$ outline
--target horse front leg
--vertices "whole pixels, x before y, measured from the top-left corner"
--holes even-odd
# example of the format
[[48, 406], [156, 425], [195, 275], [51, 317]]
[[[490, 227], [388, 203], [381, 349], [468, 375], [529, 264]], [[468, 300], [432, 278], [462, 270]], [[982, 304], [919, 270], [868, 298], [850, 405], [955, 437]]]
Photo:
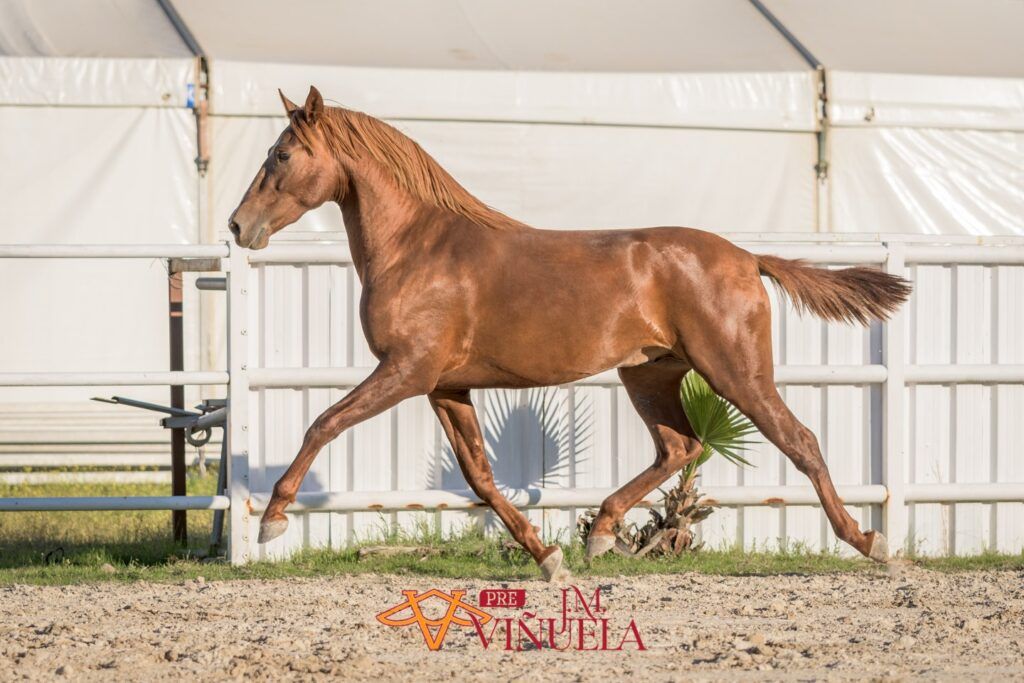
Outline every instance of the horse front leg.
[[484, 443], [476, 413], [467, 390], [448, 392], [432, 392], [428, 397], [451, 444], [465, 479], [476, 495], [495, 511], [511, 534], [531, 555], [548, 581], [561, 583], [568, 580], [571, 575], [563, 565], [563, 555], [559, 545], [544, 546], [530, 521], [502, 495], [495, 485], [492, 470], [484, 449]]
[[368, 377], [341, 400], [322, 413], [307, 430], [301, 448], [292, 463], [274, 486], [272, 496], [261, 520], [258, 542], [265, 543], [283, 534], [289, 524], [283, 510], [294, 500], [304, 478], [321, 449], [345, 430], [390, 408], [407, 398], [424, 394], [434, 385], [432, 375], [416, 363], [383, 361]]

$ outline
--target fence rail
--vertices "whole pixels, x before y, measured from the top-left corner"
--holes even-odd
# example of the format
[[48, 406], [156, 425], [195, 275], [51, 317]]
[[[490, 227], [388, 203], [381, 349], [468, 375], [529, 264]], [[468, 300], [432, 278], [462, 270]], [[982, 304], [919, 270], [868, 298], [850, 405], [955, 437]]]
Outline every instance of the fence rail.
[[[249, 437], [251, 391], [278, 388], [352, 388], [370, 373], [371, 367], [258, 367], [250, 360], [250, 284], [253, 270], [267, 264], [350, 265], [352, 257], [343, 243], [278, 244], [260, 252], [247, 252], [230, 244], [204, 245], [0, 245], [0, 258], [226, 258], [227, 278], [228, 372], [105, 372], [0, 373], [0, 386], [227, 385], [232, 413], [228, 429], [228, 496], [111, 498], [0, 498], [0, 511], [35, 510], [230, 510], [230, 559], [237, 563], [253, 559], [250, 518], [264, 510], [270, 492], [251, 492]], [[1024, 364], [988, 363], [910, 364], [903, 355], [907, 332], [906, 316], [901, 312], [881, 328], [882, 361], [858, 365], [780, 365], [775, 370], [778, 385], [881, 386], [881, 470], [878, 483], [838, 487], [840, 496], [848, 505], [881, 505], [885, 530], [895, 543], [907, 536], [908, 504], [1024, 502], [1024, 483], [954, 483], [928, 484], [905, 481], [907, 420], [904, 391], [914, 385], [1024, 384]], [[740, 241], [755, 253], [776, 253], [821, 264], [876, 264], [897, 275], [914, 265], [1024, 266], [1024, 240], [947, 240], [950, 244], [925, 244], [923, 238], [887, 239], [880, 243], [840, 236], [813, 236], [811, 245], [794, 236], [756, 244]], [[420, 510], [470, 510], [483, 505], [469, 490], [301, 492], [291, 511], [350, 512]], [[704, 493], [722, 506], [769, 506], [818, 505], [818, 499], [810, 486], [758, 486], [704, 487]], [[598, 506], [613, 488], [511, 488], [505, 492], [515, 505], [526, 508], [573, 508]], [[618, 386], [621, 382], [614, 370], [577, 382], [578, 387]], [[661, 494], [654, 492], [643, 503], [654, 504]]]

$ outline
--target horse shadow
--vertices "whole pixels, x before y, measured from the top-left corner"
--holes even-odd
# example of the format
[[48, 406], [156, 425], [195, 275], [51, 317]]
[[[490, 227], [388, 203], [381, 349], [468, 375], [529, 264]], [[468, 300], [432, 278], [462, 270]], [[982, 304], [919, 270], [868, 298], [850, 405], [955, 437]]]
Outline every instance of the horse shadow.
[[[570, 487], [572, 473], [579, 475], [588, 464], [586, 455], [593, 435], [594, 412], [592, 403], [585, 394], [558, 387], [544, 387], [518, 390], [497, 389], [484, 391], [480, 417], [487, 457], [494, 473], [495, 482], [499, 489]], [[440, 489], [469, 489], [450, 445], [446, 441], [441, 454]], [[493, 515], [487, 515], [486, 527], [500, 526]]]

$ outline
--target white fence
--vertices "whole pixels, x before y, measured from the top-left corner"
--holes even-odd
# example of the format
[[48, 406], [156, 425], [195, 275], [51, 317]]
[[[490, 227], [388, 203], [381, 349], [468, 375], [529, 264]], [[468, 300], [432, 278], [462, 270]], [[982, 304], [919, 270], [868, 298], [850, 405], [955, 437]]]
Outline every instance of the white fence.
[[[906, 537], [925, 553], [969, 553], [988, 548], [1018, 552], [1024, 545], [1024, 422], [1024, 297], [1024, 241], [1012, 238], [959, 240], [945, 237], [936, 245], [914, 237], [822, 236], [772, 237], [737, 236], [749, 249], [828, 264], [875, 263], [915, 281], [911, 304], [890, 323], [864, 330], [798, 317], [787, 303], [773, 294], [776, 375], [786, 401], [819, 438], [841, 496], [864, 527], [885, 528], [893, 544]], [[362, 378], [376, 362], [363, 342], [358, 320], [359, 285], [343, 242], [279, 244], [258, 253], [225, 246], [90, 249], [88, 256], [146, 257], [180, 255], [229, 255], [228, 373], [157, 373], [0, 375], [0, 384], [222, 383], [230, 378], [230, 505], [232, 561], [281, 556], [306, 545], [339, 547], [391, 525], [495, 523], [468, 490], [425, 399], [411, 400], [339, 437], [316, 461], [294, 507], [293, 521], [286, 535], [262, 548], [254, 543], [258, 518], [273, 483], [294, 456], [308, 422]], [[654, 447], [612, 371], [570, 386], [543, 389], [481, 391], [474, 394], [498, 482], [548, 535], [570, 534], [575, 518], [651, 462]], [[725, 506], [702, 525], [701, 534], [712, 545], [740, 542], [748, 547], [800, 543], [813, 548], [837, 546], [809, 485], [771, 444], [763, 443], [750, 456], [756, 467], [742, 470], [715, 460], [705, 466], [701, 487]], [[5, 248], [0, 256], [75, 256], [77, 247]], [[17, 507], [0, 500], [0, 510]]]

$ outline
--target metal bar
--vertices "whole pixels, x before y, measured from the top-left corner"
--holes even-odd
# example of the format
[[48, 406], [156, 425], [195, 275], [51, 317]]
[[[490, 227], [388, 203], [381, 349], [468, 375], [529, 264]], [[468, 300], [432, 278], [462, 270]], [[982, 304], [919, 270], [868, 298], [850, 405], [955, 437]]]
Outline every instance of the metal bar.
[[908, 384], [999, 384], [1024, 383], [1024, 365], [982, 365], [959, 364], [957, 365], [918, 365], [906, 366], [905, 379]]
[[351, 253], [347, 244], [343, 242], [336, 243], [288, 244], [271, 245], [265, 249], [249, 253], [248, 262], [252, 264], [267, 263], [277, 263], [281, 264], [294, 263], [347, 264], [352, 262]]
[[170, 472], [162, 471], [96, 471], [76, 472], [60, 471], [58, 472], [6, 472], [0, 473], [0, 483], [9, 484], [39, 484], [62, 483], [149, 483], [170, 484]]
[[107, 511], [130, 510], [206, 510], [229, 509], [231, 500], [226, 496], [157, 496], [153, 497], [49, 497], [27, 498], [0, 498], [0, 512], [27, 511]]
[[205, 53], [195, 36], [186, 23], [177, 11], [170, 0], [157, 0], [157, 2], [182, 40], [195, 57], [205, 57]]
[[[216, 510], [213, 515], [210, 542], [211, 552], [219, 552], [223, 537], [224, 521], [225, 515], [223, 510]], [[218, 476], [216, 492], [217, 495], [225, 495], [227, 492], [227, 450], [228, 440], [225, 436], [222, 440], [220, 452], [220, 463], [218, 469]]]
[[196, 419], [194, 423], [191, 427], [193, 431], [200, 431], [214, 427], [223, 425], [228, 417], [228, 412], [226, 407], [224, 408], [219, 408]]
[[[160, 443], [161, 453], [120, 453], [108, 454], [111, 444], [99, 444], [105, 449], [104, 453], [87, 452], [55, 453], [48, 452], [40, 453], [0, 453], [0, 468], [19, 468], [30, 467], [34, 469], [52, 467], [166, 467], [168, 463], [165, 443]], [[208, 464], [219, 456], [207, 456], [206, 460]], [[190, 464], [196, 464], [199, 458], [194, 458]]]
[[251, 559], [251, 548], [249, 512], [246, 508], [250, 490], [249, 475], [249, 400], [250, 381], [248, 367], [249, 341], [248, 327], [249, 285], [251, 271], [245, 250], [230, 242], [230, 271], [228, 277], [227, 317], [228, 361], [231, 377], [228, 392], [229, 419], [226, 434], [228, 442], [228, 460], [220, 465], [228, 468], [228, 493], [233, 503], [229, 517], [228, 557], [232, 564], [245, 564]]
[[[906, 316], [902, 307], [883, 326], [883, 357], [887, 370], [887, 377], [883, 390], [882, 480], [888, 491], [889, 495], [883, 507], [883, 526], [893, 552], [901, 551], [907, 544], [908, 518], [905, 496], [905, 412], [904, 399], [906, 375], [904, 344], [906, 329]], [[905, 246], [897, 242], [888, 245], [889, 254], [885, 266], [885, 273], [903, 277], [905, 269]]]
[[[253, 368], [249, 370], [249, 383], [252, 388], [280, 388], [325, 387], [343, 388], [354, 387], [364, 380], [374, 368], [368, 367], [336, 368]], [[776, 384], [809, 385], [829, 385], [874, 384], [884, 382], [886, 377], [886, 368], [880, 365], [792, 366], [776, 366]], [[616, 386], [622, 384], [615, 370], [609, 370], [573, 383], [582, 386]]]
[[886, 382], [888, 372], [884, 365], [782, 365], [775, 368], [775, 383], [782, 385], [843, 385], [876, 384]]
[[802, 244], [781, 246], [775, 245], [745, 244], [744, 248], [752, 253], [762, 255], [778, 255], [793, 259], [801, 259], [811, 263], [824, 264], [881, 264], [885, 261], [887, 253], [884, 247], [879, 245], [843, 245], [821, 244]]
[[[870, 246], [889, 243], [942, 245], [946, 249], [960, 245], [967, 246], [1024, 246], [1024, 237], [1017, 235], [1000, 235], [986, 236], [964, 235], [909, 234], [892, 232], [856, 233], [799, 233], [793, 232], [761, 233], [724, 232], [719, 235], [745, 248], [760, 244], [783, 245], [828, 244]], [[301, 233], [314, 237], [324, 233]]]
[[161, 245], [0, 245], [0, 258], [179, 258], [222, 258], [227, 256], [229, 250], [225, 244], [199, 245], [166, 244]]
[[906, 484], [905, 489], [905, 501], [913, 503], [955, 503], [982, 502], [1024, 502], [1024, 483], [939, 483], [937, 484]]
[[200, 414], [198, 413], [181, 408], [166, 406], [115, 395], [109, 399], [101, 397], [93, 397], [92, 400], [97, 402], [128, 406], [179, 417], [196, 417]]
[[374, 368], [368, 367], [344, 367], [340, 368], [253, 368], [248, 371], [250, 388], [324, 387], [347, 388], [356, 386], [368, 377]]
[[[388, 510], [445, 509], [472, 509], [486, 506], [471, 490], [428, 490], [421, 491], [334, 492], [299, 493], [294, 503], [289, 507], [289, 511], [324, 511], [347, 512]], [[815, 490], [809, 486], [765, 486], [761, 487], [707, 487], [701, 490], [708, 500], [722, 506], [755, 505], [820, 505]], [[521, 508], [597, 507], [616, 489], [607, 488], [563, 489], [523, 488], [519, 489], [502, 489], [502, 494], [515, 506]], [[866, 486], [838, 486], [839, 495], [846, 504], [878, 504], [886, 499], [886, 491], [882, 485]], [[253, 515], [262, 512], [268, 504], [271, 492], [252, 493], [249, 502], [249, 507]], [[663, 495], [655, 490], [640, 503], [644, 505], [660, 504]]]
[[199, 372], [193, 371], [179, 372], [157, 371], [143, 372], [96, 372], [90, 373], [76, 372], [0, 373], [0, 386], [141, 386], [145, 385], [156, 386], [177, 384], [192, 385], [226, 385], [229, 380], [228, 373], [208, 371]]
[[196, 279], [195, 284], [196, 288], [202, 291], [226, 291], [227, 287], [226, 278], [222, 277], [200, 277]]
[[764, 17], [802, 57], [812, 69], [817, 69], [822, 68], [823, 64], [760, 0], [748, 0]]
[[1024, 265], [1024, 246], [1007, 245], [1001, 246], [981, 246], [959, 245], [955, 246], [935, 245], [906, 245], [906, 263], [943, 265], [952, 263], [959, 265]]
[[[171, 372], [184, 372], [183, 293], [183, 278], [181, 272], [176, 272], [172, 266], [168, 279], [169, 366]], [[185, 432], [182, 428], [171, 429], [171, 496], [183, 496], [187, 495], [185, 455]], [[185, 510], [172, 510], [172, 532], [174, 541], [187, 546], [187, 514]], [[181, 411], [185, 410], [184, 384], [171, 384], [170, 389], [170, 406], [172, 410]]]

